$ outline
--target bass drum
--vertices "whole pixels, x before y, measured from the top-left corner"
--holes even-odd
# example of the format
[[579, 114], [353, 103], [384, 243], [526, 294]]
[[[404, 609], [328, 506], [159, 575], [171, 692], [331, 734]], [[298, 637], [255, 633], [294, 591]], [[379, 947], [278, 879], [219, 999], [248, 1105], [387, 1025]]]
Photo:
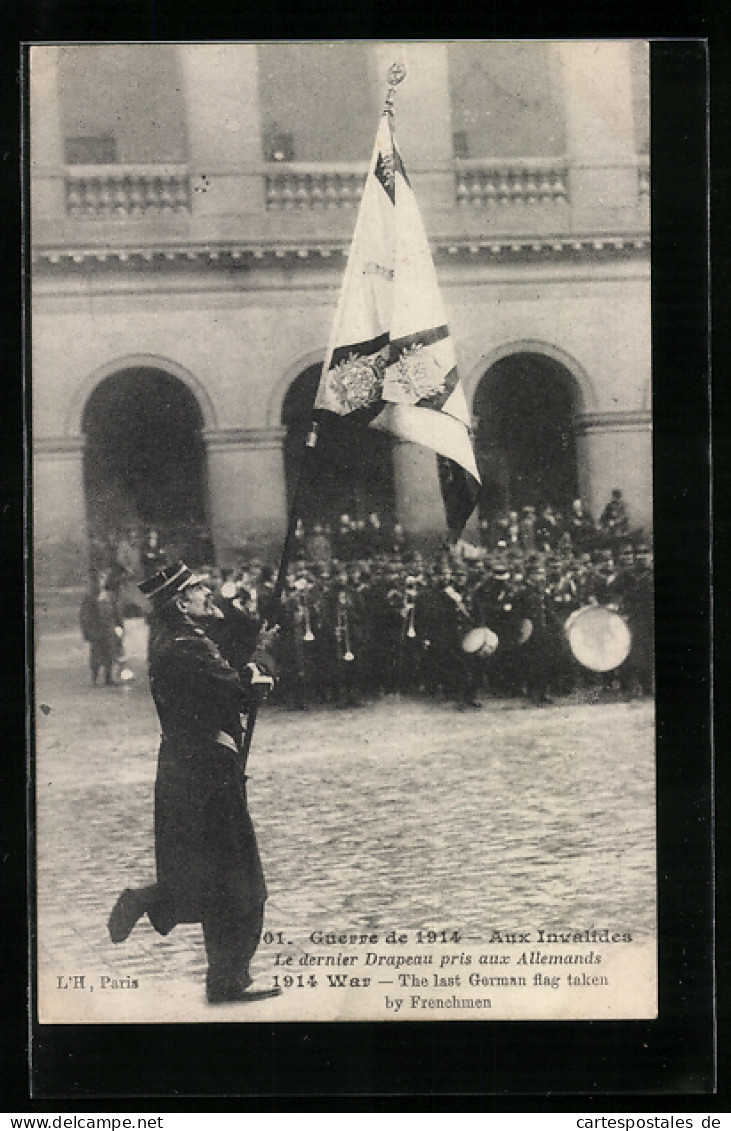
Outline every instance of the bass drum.
[[626, 659], [630, 651], [632, 640], [630, 631], [624, 619], [616, 612], [603, 606], [589, 605], [577, 610], [566, 620], [564, 631], [572, 653], [577, 661], [583, 666], [595, 672], [608, 672], [620, 666]]

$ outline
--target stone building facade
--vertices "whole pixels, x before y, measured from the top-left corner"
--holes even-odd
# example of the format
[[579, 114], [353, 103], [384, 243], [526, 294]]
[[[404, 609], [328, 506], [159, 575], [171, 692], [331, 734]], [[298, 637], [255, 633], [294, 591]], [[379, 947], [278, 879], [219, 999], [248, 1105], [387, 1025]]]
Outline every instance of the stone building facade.
[[[219, 563], [228, 564], [252, 546], [273, 556], [282, 538], [306, 418], [332, 321], [390, 64], [401, 58], [409, 71], [395, 101], [397, 136], [431, 244], [463, 381], [474, 413], [476, 449], [483, 476], [483, 510], [549, 501], [563, 506], [577, 493], [598, 513], [615, 487], [622, 488], [635, 526], [651, 525], [651, 350], [647, 44], [632, 42], [365, 42], [356, 43], [43, 45], [30, 49], [30, 116], [34, 546], [39, 577], [53, 581], [84, 574], [89, 531], [112, 523], [156, 524], [194, 519], [209, 529]], [[444, 520], [432, 453], [371, 434], [355, 440], [361, 477], [354, 485], [323, 484], [323, 519], [342, 509], [387, 509], [415, 539], [443, 532]]]

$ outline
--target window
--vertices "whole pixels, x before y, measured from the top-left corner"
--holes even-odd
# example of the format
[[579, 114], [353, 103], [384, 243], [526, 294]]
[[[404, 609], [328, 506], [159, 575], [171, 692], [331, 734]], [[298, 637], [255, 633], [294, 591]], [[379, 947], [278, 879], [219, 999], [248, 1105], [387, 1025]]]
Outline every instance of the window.
[[111, 135], [65, 138], [65, 164], [78, 164], [85, 165], [100, 164], [105, 165], [117, 163], [117, 151], [115, 138]]
[[361, 43], [318, 43], [263, 44], [258, 47], [259, 85], [265, 160], [333, 163], [366, 161], [371, 153], [378, 108], [370, 66], [369, 45]]
[[295, 160], [294, 138], [292, 134], [279, 132], [275, 124], [266, 131], [263, 139], [265, 160], [269, 162], [290, 162]]
[[186, 162], [186, 117], [177, 47], [167, 44], [90, 44], [59, 47], [59, 85], [63, 134], [66, 139], [66, 160], [71, 164], [119, 163], [124, 164], [173, 164]]
[[[562, 108], [555, 92], [550, 44], [533, 41], [528, 43], [495, 41], [457, 41], [449, 44], [450, 94], [456, 157], [480, 158], [549, 157], [563, 155], [565, 146]], [[462, 153], [457, 148], [457, 138], [463, 147]]]
[[466, 159], [470, 157], [467, 130], [458, 130], [453, 132], [453, 152], [455, 158]]

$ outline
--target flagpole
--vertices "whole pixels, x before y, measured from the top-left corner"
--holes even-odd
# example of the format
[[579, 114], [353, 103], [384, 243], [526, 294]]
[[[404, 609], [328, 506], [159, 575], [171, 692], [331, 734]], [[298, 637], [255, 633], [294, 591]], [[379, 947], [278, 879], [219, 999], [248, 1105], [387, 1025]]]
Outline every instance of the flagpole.
[[278, 613], [286, 580], [287, 569], [296, 537], [297, 524], [299, 520], [299, 508], [308, 476], [312, 453], [318, 443], [320, 422], [312, 419], [306, 441], [290, 512], [289, 520], [279, 564], [277, 576], [272, 596], [272, 611]]
[[[301, 498], [308, 480], [312, 454], [317, 446], [320, 422], [313, 418], [307, 437], [291, 507], [276, 580], [271, 599], [269, 614], [263, 625], [277, 623], [281, 612], [283, 592], [293, 547], [295, 543]], [[383, 112], [393, 116], [393, 101], [396, 88], [406, 76], [406, 69], [403, 63], [395, 62], [389, 68], [387, 75], [388, 90], [386, 95]], [[255, 701], [248, 713], [246, 727], [242, 743], [242, 762], [245, 769], [252, 742], [258, 711], [258, 705]]]
[[[286, 575], [294, 543], [299, 515], [299, 505], [309, 470], [311, 455], [318, 442], [320, 422], [312, 418], [293, 499], [274, 590], [271, 599], [272, 611], [278, 615], [278, 609], [280, 605], [286, 579]], [[388, 90], [385, 98], [384, 113], [393, 114], [393, 101], [396, 88], [406, 76], [406, 69], [403, 63], [395, 62], [389, 68], [387, 75]]]
[[[319, 429], [319, 421], [312, 420], [306, 440], [291, 507], [276, 580], [270, 604], [263, 626], [266, 631], [268, 625], [277, 625], [282, 607], [282, 599], [289, 563], [296, 537], [300, 503], [308, 479], [312, 453], [317, 445]], [[255, 701], [248, 711], [245, 731], [242, 741], [241, 760], [245, 771], [251, 746], [258, 713], [259, 704]]]
[[[286, 577], [286, 572], [290, 562], [299, 515], [300, 502], [307, 479], [312, 451], [316, 449], [319, 436], [320, 421], [312, 420], [305, 447], [299, 474], [295, 489], [281, 557], [272, 599], [273, 612], [277, 612], [277, 606], [281, 604]], [[406, 77], [406, 69], [403, 63], [395, 62], [389, 67], [387, 76], [388, 90], [384, 107], [384, 113], [393, 114], [394, 95], [396, 88]]]

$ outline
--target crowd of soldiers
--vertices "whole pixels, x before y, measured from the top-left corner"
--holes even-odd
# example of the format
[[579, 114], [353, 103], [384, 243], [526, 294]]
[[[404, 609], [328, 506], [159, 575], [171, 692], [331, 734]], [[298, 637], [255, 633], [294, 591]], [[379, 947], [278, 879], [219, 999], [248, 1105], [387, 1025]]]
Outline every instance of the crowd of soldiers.
[[[600, 693], [608, 689], [630, 697], [653, 693], [653, 566], [651, 549], [639, 532], [631, 532], [620, 491], [615, 491], [599, 522], [594, 522], [577, 500], [566, 519], [547, 507], [508, 513], [480, 526], [480, 545], [462, 541], [427, 556], [409, 548], [400, 528], [384, 525], [376, 515], [357, 525], [344, 514], [332, 532], [317, 523], [308, 531], [300, 525], [280, 604], [273, 602], [274, 568], [254, 558], [234, 570], [209, 569], [210, 583], [219, 600], [235, 601], [253, 622], [279, 622], [278, 681], [272, 701], [303, 710], [316, 705], [355, 706], [388, 694], [438, 697], [464, 708], [481, 706], [483, 697], [516, 697], [538, 705], [575, 692]], [[632, 641], [628, 656], [613, 670], [599, 674], [577, 662], [564, 629], [573, 612], [592, 604], [615, 611], [626, 623]], [[140, 568], [147, 575], [164, 564], [165, 552], [154, 533], [142, 548]], [[109, 621], [109, 585], [102, 569], [102, 613]], [[117, 612], [115, 632], [123, 618]]]
[[[387, 694], [440, 697], [463, 708], [482, 706], [480, 696], [521, 697], [536, 705], [581, 689], [614, 688], [631, 697], [653, 693], [653, 560], [649, 546], [625, 541], [615, 551], [610, 547], [576, 553], [570, 548], [528, 555], [505, 546], [471, 556], [469, 546], [445, 550], [427, 561], [418, 551], [402, 555], [382, 551], [370, 558], [313, 563], [301, 558], [289, 568], [280, 613], [271, 610], [272, 579], [268, 569], [256, 562], [228, 575], [218, 591], [238, 600], [254, 618], [269, 619], [277, 615], [281, 628], [277, 651], [280, 668], [276, 699], [292, 708], [306, 709], [321, 702], [350, 707]], [[609, 674], [598, 675], [576, 662], [563, 629], [573, 611], [594, 604], [613, 609], [627, 622], [632, 642], [628, 658]]]

